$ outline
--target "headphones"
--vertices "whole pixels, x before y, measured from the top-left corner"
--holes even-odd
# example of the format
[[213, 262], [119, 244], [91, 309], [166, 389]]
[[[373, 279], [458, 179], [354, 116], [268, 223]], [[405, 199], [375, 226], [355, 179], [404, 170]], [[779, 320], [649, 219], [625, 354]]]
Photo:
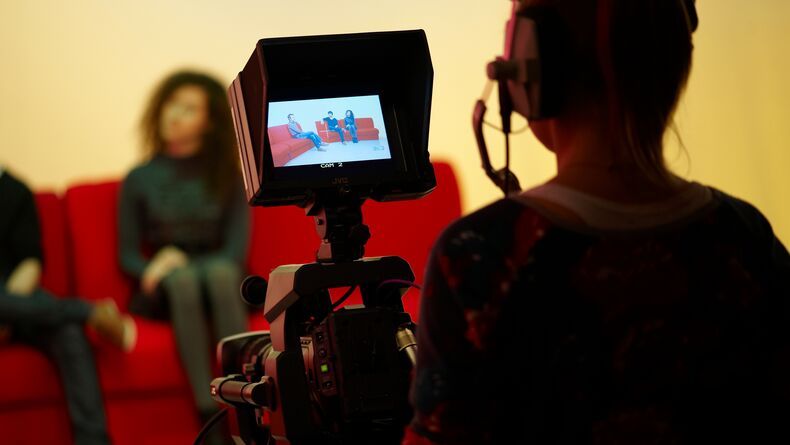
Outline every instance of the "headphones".
[[[505, 167], [496, 171], [491, 164], [483, 132], [486, 110], [485, 99], [477, 100], [473, 115], [473, 128], [482, 162], [482, 167], [488, 176], [505, 195], [520, 191], [519, 179], [509, 170], [509, 135], [511, 131], [511, 115], [514, 110], [529, 120], [549, 119], [559, 115], [565, 102], [565, 84], [567, 73], [573, 69], [568, 30], [558, 11], [550, 6], [537, 5], [519, 9], [520, 0], [511, 0], [513, 4], [511, 16], [506, 25], [504, 55], [487, 65], [487, 75], [489, 79], [498, 83], [502, 131], [505, 135]], [[597, 0], [597, 20], [599, 29], [606, 30], [598, 36], [599, 55], [610, 56], [609, 27], [612, 0]], [[676, 0], [681, 7], [690, 35], [698, 28], [698, 21], [695, 0]], [[484, 97], [491, 91], [487, 88]]]
[[[505, 104], [506, 111], [515, 111], [529, 119], [543, 119], [557, 116], [561, 110], [563, 103], [564, 78], [568, 69], [572, 69], [568, 55], [570, 53], [569, 34], [558, 12], [553, 7], [540, 5], [519, 9], [520, 0], [513, 0], [512, 14], [506, 26], [504, 55], [488, 65], [487, 72], [489, 79], [509, 84], [505, 92], [500, 89], [500, 93], [508, 93], [510, 104]], [[603, 34], [603, 45], [607, 48], [599, 48], [599, 52], [608, 53], [608, 25], [612, 0], [598, 0], [598, 27], [605, 30]], [[690, 35], [697, 29], [698, 21], [695, 0], [675, 0], [680, 4]]]

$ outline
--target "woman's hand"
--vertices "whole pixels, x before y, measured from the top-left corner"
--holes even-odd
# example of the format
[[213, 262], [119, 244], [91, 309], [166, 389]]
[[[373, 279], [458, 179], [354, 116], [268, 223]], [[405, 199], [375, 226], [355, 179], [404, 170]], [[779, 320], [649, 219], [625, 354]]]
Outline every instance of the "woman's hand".
[[153, 296], [161, 280], [174, 270], [184, 266], [188, 263], [188, 256], [182, 251], [176, 247], [172, 246], [166, 246], [159, 251], [150, 262], [146, 268], [141, 279], [141, 288], [144, 294], [149, 296]]
[[9, 277], [6, 283], [6, 290], [9, 294], [20, 297], [29, 296], [38, 287], [42, 269], [40, 260], [33, 258], [27, 258], [19, 263]]

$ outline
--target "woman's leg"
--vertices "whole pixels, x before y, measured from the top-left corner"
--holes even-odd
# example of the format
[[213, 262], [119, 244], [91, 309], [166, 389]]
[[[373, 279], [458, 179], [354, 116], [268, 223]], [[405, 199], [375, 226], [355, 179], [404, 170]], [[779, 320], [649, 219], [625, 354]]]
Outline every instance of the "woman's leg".
[[335, 132], [338, 134], [341, 141], [341, 143], [345, 143], [345, 138], [344, 133], [342, 129], [338, 127], [334, 128], [336, 129], [330, 130]]
[[169, 304], [171, 318], [176, 342], [182, 362], [191, 386], [196, 404], [200, 412], [208, 412], [216, 410], [216, 404], [210, 396], [208, 386], [212, 378], [210, 352], [211, 346], [202, 297], [199, 273], [195, 266], [191, 265], [176, 270], [162, 280], [162, 286]]
[[57, 298], [39, 288], [29, 295], [22, 296], [7, 293], [4, 284], [0, 281], [0, 323], [40, 327], [44, 326], [57, 327], [67, 323], [84, 323], [91, 313], [92, 307], [88, 302], [75, 298]]
[[85, 336], [82, 325], [75, 323], [69, 323], [50, 330], [39, 341], [57, 366], [63, 385], [74, 436], [74, 445], [99, 445], [109, 444], [103, 402], [100, 389], [92, 350]]
[[213, 318], [215, 332], [218, 340], [222, 338], [244, 332], [248, 329], [248, 320], [245, 304], [241, 298], [239, 289], [242, 279], [242, 272], [237, 264], [227, 259], [214, 257], [200, 262], [202, 278], [206, 288]]

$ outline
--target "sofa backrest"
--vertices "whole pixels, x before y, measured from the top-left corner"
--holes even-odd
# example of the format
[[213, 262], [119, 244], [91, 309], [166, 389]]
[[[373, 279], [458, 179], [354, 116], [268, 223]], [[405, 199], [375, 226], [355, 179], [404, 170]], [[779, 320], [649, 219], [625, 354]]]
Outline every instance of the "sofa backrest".
[[71, 244], [73, 277], [75, 295], [92, 300], [113, 297], [121, 308], [126, 308], [132, 287], [132, 283], [122, 271], [118, 262], [117, 204], [120, 185], [118, 181], [105, 182], [73, 186], [68, 189], [64, 197], [69, 230], [69, 239]]
[[288, 129], [288, 124], [280, 125], [268, 128], [269, 139], [272, 144], [280, 142], [284, 140], [288, 140], [292, 138]]
[[[446, 226], [461, 216], [461, 200], [456, 176], [451, 166], [441, 162], [433, 162], [438, 186], [431, 194], [417, 200], [390, 202], [385, 203], [369, 201], [364, 205], [364, 218], [371, 231], [371, 238], [366, 247], [366, 256], [379, 256], [394, 255], [402, 257], [409, 262], [415, 275], [415, 283], [424, 284], [424, 274], [430, 251], [435, 241]], [[419, 315], [419, 292], [411, 289], [404, 298], [404, 307], [416, 320]]]
[[[461, 200], [456, 177], [451, 165], [435, 161], [434, 166], [438, 187], [426, 197], [416, 200], [381, 203], [368, 200], [363, 207], [363, 222], [369, 226], [372, 236], [366, 247], [365, 256], [400, 256], [407, 260], [414, 271], [416, 283], [422, 284], [429, 252], [444, 227], [461, 216]], [[320, 243], [312, 217], [306, 217], [303, 210], [293, 207], [258, 208], [253, 211], [254, 225], [250, 247], [249, 271], [268, 279], [269, 272], [279, 265], [311, 262], [315, 260], [315, 253]], [[419, 291], [408, 291], [404, 303], [405, 309], [416, 318], [419, 311]], [[350, 303], [358, 302], [351, 298]]]
[[35, 198], [41, 234], [41, 243], [44, 257], [41, 281], [41, 285], [50, 292], [59, 296], [67, 296], [71, 290], [69, 263], [69, 254], [66, 231], [66, 219], [62, 202], [56, 194], [51, 192], [36, 192]]
[[356, 118], [355, 120], [358, 129], [361, 129], [374, 128], [373, 119], [368, 117], [364, 117], [360, 118]]
[[[134, 285], [120, 269], [117, 251], [117, 206], [119, 181], [73, 186], [66, 191], [65, 202], [73, 259], [74, 289], [77, 295], [90, 299], [114, 297], [121, 308], [125, 308]], [[439, 162], [434, 163], [438, 186], [434, 192], [420, 200], [383, 203], [368, 201], [363, 207], [364, 221], [370, 228], [372, 236], [366, 247], [366, 256], [396, 255], [405, 258], [412, 266], [418, 283], [422, 283], [426, 261], [431, 247], [443, 228], [461, 214], [460, 196], [455, 175], [450, 165]], [[294, 207], [255, 207], [252, 213], [252, 229], [247, 263], [249, 272], [268, 278], [269, 272], [279, 265], [313, 262], [320, 241], [316, 233], [313, 218], [305, 216], [304, 210]], [[418, 292], [411, 290], [404, 304], [412, 315], [418, 315]]]

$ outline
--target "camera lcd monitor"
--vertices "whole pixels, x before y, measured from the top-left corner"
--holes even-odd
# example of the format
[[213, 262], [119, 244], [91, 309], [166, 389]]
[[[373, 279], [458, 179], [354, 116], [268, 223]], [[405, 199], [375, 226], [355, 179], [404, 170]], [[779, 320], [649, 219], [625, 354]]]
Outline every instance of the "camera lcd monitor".
[[319, 165], [323, 167], [344, 167], [344, 164], [380, 160], [389, 160], [392, 156], [383, 117], [381, 101], [378, 95], [326, 98], [273, 102], [269, 103], [267, 127], [274, 168], [282, 168], [313, 165]]

